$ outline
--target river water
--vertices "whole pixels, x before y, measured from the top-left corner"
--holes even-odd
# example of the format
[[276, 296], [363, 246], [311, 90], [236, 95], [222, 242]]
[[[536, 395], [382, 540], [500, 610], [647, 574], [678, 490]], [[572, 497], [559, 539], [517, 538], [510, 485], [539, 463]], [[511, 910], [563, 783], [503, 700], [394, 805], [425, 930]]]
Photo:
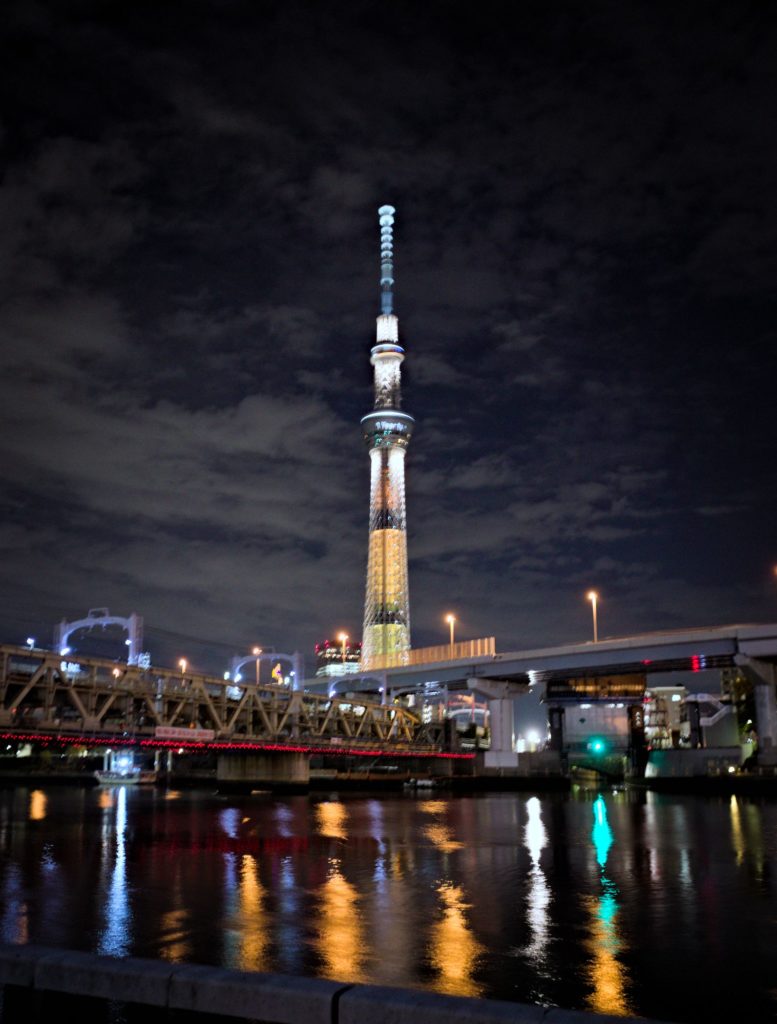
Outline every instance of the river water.
[[0, 788], [0, 940], [27, 943], [401, 986], [669, 1020], [774, 1019], [777, 1008], [777, 803], [580, 790], [569, 795], [373, 796], [339, 795], [222, 797], [212, 793], [132, 788]]

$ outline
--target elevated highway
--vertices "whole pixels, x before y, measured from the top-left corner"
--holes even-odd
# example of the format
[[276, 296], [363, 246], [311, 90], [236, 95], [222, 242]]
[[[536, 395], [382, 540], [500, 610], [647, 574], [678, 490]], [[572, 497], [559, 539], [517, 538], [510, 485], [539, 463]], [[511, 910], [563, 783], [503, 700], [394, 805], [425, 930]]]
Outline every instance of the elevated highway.
[[452, 691], [468, 690], [489, 700], [492, 729], [492, 763], [500, 750], [512, 750], [511, 726], [513, 698], [537, 686], [550, 708], [583, 700], [588, 702], [621, 700], [635, 707], [641, 704], [648, 679], [670, 672], [740, 667], [755, 684], [757, 727], [762, 750], [777, 749], [777, 703], [774, 696], [777, 679], [777, 624], [740, 624], [667, 631], [470, 658], [440, 659], [434, 662], [395, 667], [325, 680], [307, 680], [304, 686], [312, 692], [370, 694], [387, 701], [399, 694], [421, 693], [435, 686]]
[[305, 680], [305, 689], [313, 692], [334, 694], [349, 693], [378, 693], [383, 689], [394, 692], [411, 692], [431, 682], [446, 684], [451, 690], [475, 688], [475, 681], [505, 682], [514, 686], [516, 695], [537, 684], [557, 680], [600, 675], [650, 674], [673, 671], [731, 667], [752, 659], [774, 664], [777, 659], [777, 624], [709, 627], [650, 633], [583, 643], [494, 654], [472, 658], [441, 659], [427, 664], [394, 667], [324, 680], [316, 678]]

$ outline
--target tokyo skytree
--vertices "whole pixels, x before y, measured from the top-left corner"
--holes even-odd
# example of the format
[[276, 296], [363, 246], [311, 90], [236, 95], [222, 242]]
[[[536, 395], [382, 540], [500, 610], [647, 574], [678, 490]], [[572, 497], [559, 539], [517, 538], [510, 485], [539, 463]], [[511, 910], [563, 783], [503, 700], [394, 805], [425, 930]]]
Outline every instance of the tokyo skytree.
[[371, 363], [374, 368], [374, 409], [361, 420], [364, 437], [369, 449], [371, 468], [369, 543], [362, 645], [362, 668], [366, 669], [387, 662], [401, 664], [410, 648], [410, 634], [404, 467], [406, 450], [414, 427], [413, 417], [401, 411], [400, 367], [404, 359], [404, 350], [398, 341], [398, 320], [393, 311], [393, 229], [395, 209], [387, 205], [379, 208], [381, 244], [381, 311], [377, 319], [376, 343], [371, 350]]

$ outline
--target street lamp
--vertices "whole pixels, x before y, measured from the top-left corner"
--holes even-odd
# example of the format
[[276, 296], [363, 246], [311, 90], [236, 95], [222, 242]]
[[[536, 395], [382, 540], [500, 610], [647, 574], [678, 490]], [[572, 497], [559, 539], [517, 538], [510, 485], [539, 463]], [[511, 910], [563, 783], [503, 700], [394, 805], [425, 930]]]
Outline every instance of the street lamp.
[[262, 653], [262, 649], [256, 645], [252, 650], [252, 654], [256, 659], [255, 666], [255, 670], [256, 684], [258, 688], [260, 677], [260, 662], [259, 658]]
[[181, 658], [178, 662], [178, 666], [180, 667], [182, 676], [185, 674], [188, 663], [185, 658]]
[[593, 638], [595, 643], [598, 642], [598, 633], [597, 610], [598, 595], [597, 592], [592, 590], [588, 592], [587, 599], [592, 603], [593, 629]]
[[445, 617], [445, 621], [448, 623], [450, 630], [450, 654], [451, 658], [453, 657], [454, 639], [454, 628], [456, 620], [455, 616], [453, 614], [449, 614]]
[[346, 645], [349, 638], [348, 635], [342, 632], [338, 636], [338, 640], [341, 642], [342, 660], [343, 665], [345, 665], [346, 659]]

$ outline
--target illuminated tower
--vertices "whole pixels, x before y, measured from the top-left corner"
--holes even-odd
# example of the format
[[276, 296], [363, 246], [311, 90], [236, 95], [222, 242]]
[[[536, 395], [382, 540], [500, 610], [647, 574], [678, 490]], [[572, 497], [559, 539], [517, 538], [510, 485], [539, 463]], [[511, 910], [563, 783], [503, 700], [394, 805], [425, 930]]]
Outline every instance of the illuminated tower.
[[405, 352], [398, 342], [398, 321], [393, 312], [393, 226], [395, 209], [390, 206], [383, 206], [378, 210], [381, 235], [381, 312], [377, 319], [376, 343], [371, 351], [371, 363], [374, 368], [375, 409], [361, 420], [361, 424], [370, 455], [371, 477], [368, 559], [362, 647], [362, 667], [367, 668], [392, 655], [401, 664], [403, 653], [410, 649], [409, 603], [404, 470], [405, 454], [414, 426], [414, 418], [401, 411], [400, 370]]

